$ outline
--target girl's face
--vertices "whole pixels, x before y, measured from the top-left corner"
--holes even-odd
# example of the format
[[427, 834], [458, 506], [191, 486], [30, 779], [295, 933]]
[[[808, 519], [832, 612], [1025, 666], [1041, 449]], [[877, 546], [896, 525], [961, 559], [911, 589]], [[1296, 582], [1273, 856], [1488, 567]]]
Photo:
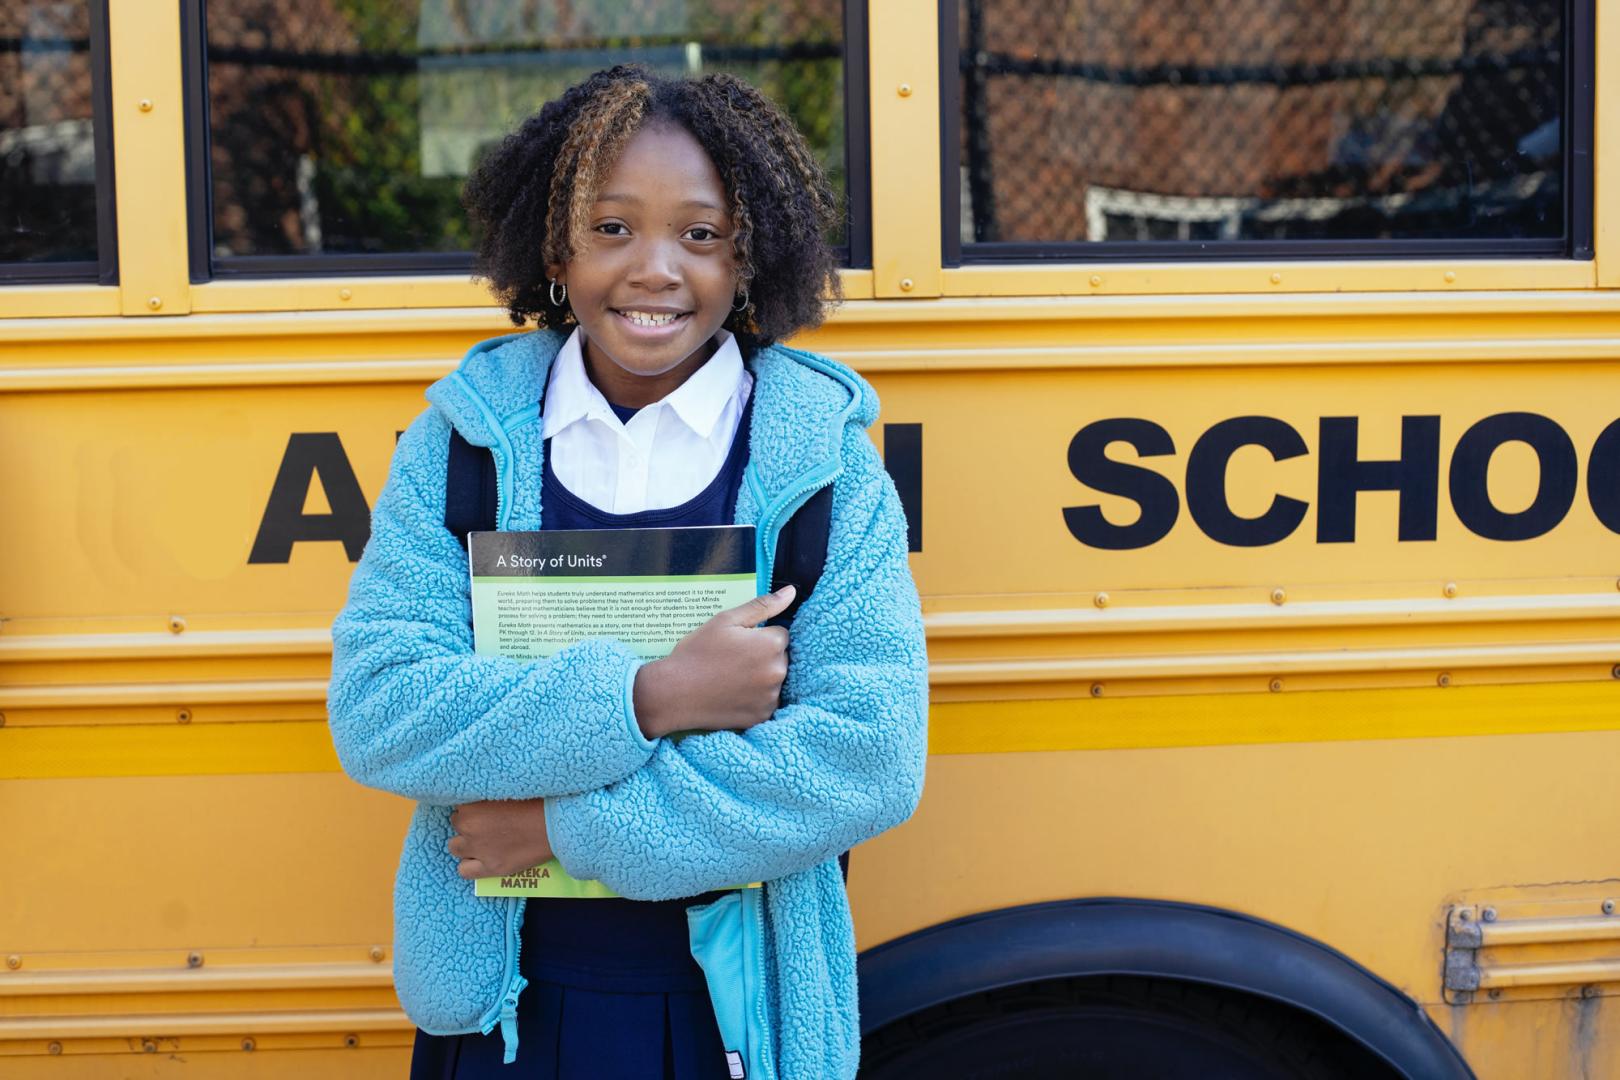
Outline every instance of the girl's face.
[[588, 246], [563, 266], [547, 268], [551, 276], [568, 287], [567, 299], [583, 331], [586, 364], [593, 381], [610, 401], [627, 406], [651, 404], [675, 389], [715, 351], [715, 336], [730, 312], [737, 288], [737, 272], [732, 247], [732, 222], [721, 176], [699, 143], [684, 128], [655, 122], [634, 135], [607, 179], [591, 211]]

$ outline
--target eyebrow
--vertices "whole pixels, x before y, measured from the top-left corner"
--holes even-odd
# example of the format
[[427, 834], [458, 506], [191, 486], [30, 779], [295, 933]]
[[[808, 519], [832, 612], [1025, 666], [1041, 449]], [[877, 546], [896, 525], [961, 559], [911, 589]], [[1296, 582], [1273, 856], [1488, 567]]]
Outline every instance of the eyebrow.
[[[612, 193], [605, 193], [597, 196], [597, 202], [614, 201], [638, 206], [643, 205], [643, 200], [631, 195]], [[687, 200], [679, 204], [679, 208], [692, 207], [706, 209], [719, 213], [725, 213], [725, 208], [705, 200]]]

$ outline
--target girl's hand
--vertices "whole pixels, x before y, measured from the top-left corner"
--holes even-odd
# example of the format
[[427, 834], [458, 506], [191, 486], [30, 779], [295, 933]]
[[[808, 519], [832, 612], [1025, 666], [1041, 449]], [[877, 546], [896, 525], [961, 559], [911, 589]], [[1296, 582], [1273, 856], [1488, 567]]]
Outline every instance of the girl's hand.
[[450, 824], [456, 834], [446, 843], [449, 853], [459, 859], [458, 874], [465, 879], [516, 874], [553, 858], [546, 829], [544, 799], [512, 801], [481, 801], [462, 805], [451, 813]]
[[632, 700], [638, 724], [646, 737], [651, 740], [681, 730], [744, 730], [772, 716], [779, 703], [782, 684], [787, 672], [788, 630], [759, 625], [790, 606], [795, 589], [790, 585], [718, 614], [680, 640], [668, 657], [643, 665], [636, 674]]

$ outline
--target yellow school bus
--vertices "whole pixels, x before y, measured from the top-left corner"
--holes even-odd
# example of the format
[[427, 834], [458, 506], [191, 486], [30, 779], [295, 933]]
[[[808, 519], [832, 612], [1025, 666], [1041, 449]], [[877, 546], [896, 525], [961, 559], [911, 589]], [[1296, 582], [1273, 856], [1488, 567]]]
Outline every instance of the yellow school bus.
[[399, 432], [470, 343], [510, 327], [475, 280], [455, 190], [482, 147], [578, 75], [619, 59], [754, 78], [794, 113], [846, 198], [844, 305], [802, 344], [854, 365], [884, 400], [873, 434], [906, 504], [931, 660], [930, 772], [915, 819], [854, 851], [848, 881], [860, 942], [865, 1076], [1599, 1077], [1620, 1075], [1620, 830], [1613, 812], [1620, 715], [1620, 0], [1070, 3], [1041, 0], [667, 0], [509, 5], [358, 0], [20, 0], [0, 15], [0, 1073], [7, 1077], [402, 1076], [414, 1033], [391, 992], [390, 882], [409, 807], [340, 774], [324, 723], [329, 634]]

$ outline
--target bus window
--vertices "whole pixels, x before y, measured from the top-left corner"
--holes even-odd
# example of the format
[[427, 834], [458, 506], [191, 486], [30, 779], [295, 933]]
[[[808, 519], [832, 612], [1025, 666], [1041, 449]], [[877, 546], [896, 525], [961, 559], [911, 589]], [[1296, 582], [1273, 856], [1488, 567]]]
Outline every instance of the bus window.
[[407, 4], [357, 0], [338, 5], [286, 5], [263, 0], [204, 0], [201, 37], [205, 49], [212, 220], [194, 223], [212, 231], [205, 258], [193, 252], [193, 274], [358, 270], [454, 270], [469, 267], [474, 238], [458, 202], [461, 185], [481, 154], [525, 116], [591, 71], [620, 62], [640, 62], [662, 71], [730, 71], [762, 87], [795, 117], [841, 194], [846, 184], [845, 4], [840, 0], [745, 0], [699, 5], [650, 0], [621, 4], [467, 4], [438, 0]]
[[[88, 0], [20, 0], [0, 7], [0, 282], [108, 279], [112, 271], [110, 159], [99, 96], [106, 93], [104, 8]], [[109, 178], [98, 184], [98, 168]]]
[[1437, 254], [1588, 256], [1590, 206], [1572, 163], [1586, 161], [1590, 88], [1578, 102], [1570, 89], [1591, 62], [1584, 0], [1352, 0], [1325, 6], [1293, 0], [1151, 0], [1129, 5], [1094, 3], [1056, 5], [1040, 0], [951, 0], [955, 34], [945, 46], [957, 98], [947, 153], [955, 153], [959, 229], [946, 231], [964, 260], [1066, 254], [1079, 259], [1176, 255]]

